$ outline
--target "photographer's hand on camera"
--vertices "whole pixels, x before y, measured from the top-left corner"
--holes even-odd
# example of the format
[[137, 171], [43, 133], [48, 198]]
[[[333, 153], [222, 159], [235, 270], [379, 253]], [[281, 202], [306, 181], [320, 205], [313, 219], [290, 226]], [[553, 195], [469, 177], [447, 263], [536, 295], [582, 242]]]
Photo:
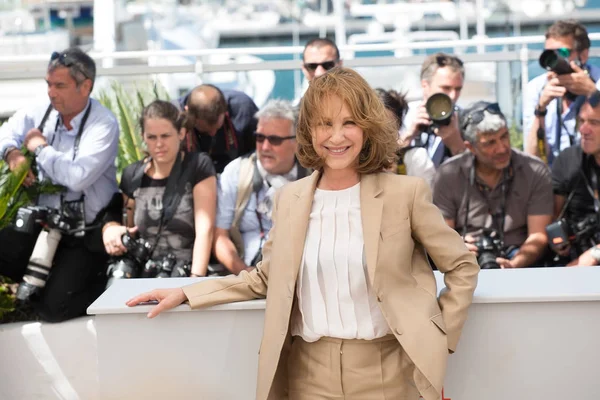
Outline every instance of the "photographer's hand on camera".
[[423, 101], [419, 106], [416, 113], [415, 117], [410, 127], [404, 132], [400, 138], [400, 146], [404, 147], [408, 146], [413, 139], [414, 139], [430, 126], [432, 121], [429, 116], [425, 107], [425, 102]]
[[567, 91], [576, 95], [583, 95], [588, 96], [592, 94], [596, 91], [596, 85], [590, 77], [587, 71], [578, 66], [573, 60], [570, 64], [574, 72], [569, 74], [558, 75], [556, 79], [559, 85], [564, 87]]
[[476, 241], [474, 237], [472, 235], [468, 234], [464, 237], [464, 239], [465, 245], [469, 251], [478, 256], [478, 249], [476, 245], [475, 246]]
[[107, 253], [112, 256], [118, 256], [122, 255], [127, 251], [126, 247], [122, 244], [122, 235], [129, 233], [130, 235], [137, 232], [137, 227], [129, 228], [122, 225], [110, 223], [104, 226], [102, 234], [103, 242]]
[[563, 86], [562, 86], [559, 80], [554, 73], [550, 72], [548, 75], [548, 81], [545, 86], [540, 96], [538, 104], [538, 108], [542, 109], [546, 109], [552, 100], [564, 96], [568, 90]]
[[182, 288], [176, 288], [174, 289], [158, 289], [143, 293], [127, 301], [125, 305], [132, 307], [141, 304], [139, 303], [154, 302], [158, 302], [158, 304], [154, 307], [151, 310], [147, 315], [148, 318], [153, 318], [162, 312], [173, 308], [183, 303], [188, 300]]
[[452, 116], [449, 124], [445, 126], [436, 127], [435, 134], [441, 138], [443, 143], [450, 151], [452, 155], [455, 155], [463, 152], [465, 149], [464, 141], [461, 135], [459, 127], [459, 118], [455, 111]]

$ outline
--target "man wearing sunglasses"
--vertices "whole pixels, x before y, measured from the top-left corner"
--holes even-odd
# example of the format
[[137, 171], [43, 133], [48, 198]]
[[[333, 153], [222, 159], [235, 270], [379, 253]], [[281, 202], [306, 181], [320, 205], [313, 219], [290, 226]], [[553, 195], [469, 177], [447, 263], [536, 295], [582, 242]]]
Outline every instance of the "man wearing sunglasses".
[[571, 266], [595, 266], [600, 265], [600, 247], [596, 245], [591, 247], [590, 239], [596, 243], [600, 243], [600, 230], [596, 221], [600, 207], [599, 189], [600, 179], [600, 92], [596, 92], [582, 105], [578, 120], [579, 129], [581, 136], [580, 143], [562, 151], [555, 160], [552, 166], [552, 179], [554, 195], [554, 214], [557, 220], [564, 219], [564, 227], [572, 234], [580, 234], [572, 243], [566, 242], [562, 248], [552, 247], [555, 251], [563, 257], [562, 261]]
[[307, 42], [304, 49], [302, 58], [303, 58], [302, 70], [307, 81], [311, 81], [313, 78], [321, 76], [334, 67], [342, 65], [339, 50], [334, 42], [326, 38], [315, 38]]
[[[90, 97], [96, 76], [95, 62], [79, 48], [71, 48], [64, 51], [52, 54], [45, 77], [48, 97], [16, 112], [0, 129], [0, 152], [12, 171], [27, 161], [21, 151], [22, 146], [34, 155], [38, 176], [33, 176], [30, 170], [24, 184], [30, 186], [43, 180], [66, 187], [62, 194], [40, 196], [37, 204], [59, 210], [62, 200], [83, 205], [83, 215], [76, 215], [89, 228], [97, 225], [103, 210], [117, 191], [115, 160], [118, 151], [119, 129], [115, 116], [98, 102]], [[37, 293], [29, 297], [33, 305], [43, 319], [54, 321], [64, 320], [85, 314], [86, 309], [103, 290], [106, 280], [105, 274], [107, 258], [102, 246], [99, 228], [86, 231], [83, 238], [64, 233], [58, 245], [52, 268], [43, 274], [47, 280], [45, 286]], [[36, 224], [37, 232], [25, 233], [9, 228], [0, 231], [0, 273], [18, 282], [22, 279], [39, 232], [40, 226]]]
[[[556, 50], [559, 56], [568, 60], [574, 72], [569, 74], [558, 75], [554, 72], [549, 72], [533, 79], [528, 83], [523, 99], [523, 123], [524, 149], [527, 153], [546, 158], [550, 166], [559, 152], [578, 142], [576, 123], [576, 117], [587, 96], [591, 95], [596, 89], [596, 83], [600, 77], [600, 68], [588, 64], [590, 41], [585, 27], [577, 21], [571, 20], [559, 20], [549, 27], [545, 35], [545, 49]], [[545, 143], [541, 143], [537, 138], [544, 139]]]
[[547, 243], [545, 228], [552, 219], [552, 192], [550, 175], [547, 166], [540, 160], [510, 147], [510, 136], [505, 118], [496, 103], [477, 102], [462, 112], [461, 124], [466, 147], [469, 151], [449, 160], [438, 168], [433, 187], [433, 201], [440, 209], [447, 223], [462, 234], [469, 250], [479, 255], [481, 251], [480, 240], [485, 229], [495, 230], [495, 237], [502, 239], [494, 261], [502, 268], [515, 268], [536, 265], [544, 255]]
[[195, 129], [186, 136], [186, 146], [188, 151], [200, 151], [208, 153], [214, 164], [217, 173], [221, 173], [227, 164], [239, 156], [255, 151], [255, 143], [253, 135], [256, 128], [256, 121], [253, 116], [258, 110], [257, 106], [249, 96], [242, 92], [234, 90], [221, 90], [214, 85], [203, 84], [198, 86], [185, 96], [176, 101], [176, 105], [181, 109], [185, 109], [194, 120]]
[[296, 161], [295, 154], [296, 149], [295, 128], [297, 117], [297, 109], [289, 102], [282, 100], [271, 100], [255, 115], [258, 120], [255, 136], [256, 144], [256, 152], [249, 156], [240, 157], [229, 164], [220, 177], [218, 197], [216, 225], [214, 244], [214, 253], [218, 261], [231, 273], [237, 274], [247, 268], [254, 267], [259, 260], [262, 246], [265, 242], [272, 224], [271, 215], [274, 192], [286, 183], [302, 178], [307, 175], [307, 171]]
[[426, 110], [425, 104], [430, 96], [437, 93], [443, 93], [449, 96], [454, 105], [458, 101], [463, 87], [465, 71], [462, 61], [457, 57], [441, 53], [437, 53], [427, 57], [422, 65], [420, 77], [423, 94], [423, 100], [410, 102], [408, 111], [403, 122], [403, 127], [400, 131], [400, 141], [403, 145], [424, 146], [435, 166], [438, 167], [444, 160], [465, 150], [458, 123], [458, 117], [455, 112], [448, 125], [437, 127], [432, 134], [430, 127], [432, 122]]

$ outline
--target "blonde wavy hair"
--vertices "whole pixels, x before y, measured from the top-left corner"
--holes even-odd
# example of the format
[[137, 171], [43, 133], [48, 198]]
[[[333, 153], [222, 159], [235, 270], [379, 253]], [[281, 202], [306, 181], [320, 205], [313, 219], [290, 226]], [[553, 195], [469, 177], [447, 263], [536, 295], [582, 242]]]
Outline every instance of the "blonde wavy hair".
[[354, 121], [363, 131], [363, 143], [357, 162], [356, 171], [361, 174], [367, 174], [379, 172], [393, 166], [397, 159], [398, 122], [391, 116], [377, 94], [361, 76], [351, 68], [335, 67], [322, 76], [313, 79], [301, 101], [297, 129], [297, 141], [298, 145], [297, 156], [300, 163], [306, 168], [322, 170], [325, 160], [318, 154], [313, 146], [313, 132], [325, 118], [323, 105], [330, 96], [337, 96], [346, 104]]

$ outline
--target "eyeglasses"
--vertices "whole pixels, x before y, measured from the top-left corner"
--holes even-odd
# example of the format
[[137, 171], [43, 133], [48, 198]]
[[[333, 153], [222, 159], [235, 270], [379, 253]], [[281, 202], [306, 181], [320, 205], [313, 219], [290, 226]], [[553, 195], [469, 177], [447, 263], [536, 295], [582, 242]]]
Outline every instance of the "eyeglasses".
[[66, 53], [53, 52], [50, 59], [50, 63], [56, 61], [60, 64], [68, 68], [74, 67], [78, 71], [87, 79], [91, 79], [85, 71], [78, 65], [76, 60], [71, 57]]
[[282, 137], [274, 135], [266, 135], [259, 133], [254, 133], [255, 138], [257, 143], [263, 143], [266, 139], [270, 144], [274, 146], [278, 146], [282, 144], [285, 140], [292, 139], [296, 138], [296, 136], [290, 136]]
[[487, 105], [483, 108], [476, 109], [470, 112], [466, 118], [462, 126], [462, 129], [465, 129], [468, 125], [472, 124], [476, 125], [483, 121], [484, 117], [484, 111], [488, 111], [489, 113], [499, 115], [503, 115], [499, 107], [498, 103], [493, 103]]
[[308, 70], [312, 72], [316, 71], [316, 69], [320, 66], [322, 66], [324, 70], [329, 70], [333, 68], [339, 60], [333, 60], [331, 61], [326, 61], [319, 63], [304, 63], [304, 67]]
[[555, 49], [545, 49], [548, 50], [553, 50], [561, 57], [565, 58], [569, 58], [571, 54], [572, 50], [568, 48], [559, 48]]

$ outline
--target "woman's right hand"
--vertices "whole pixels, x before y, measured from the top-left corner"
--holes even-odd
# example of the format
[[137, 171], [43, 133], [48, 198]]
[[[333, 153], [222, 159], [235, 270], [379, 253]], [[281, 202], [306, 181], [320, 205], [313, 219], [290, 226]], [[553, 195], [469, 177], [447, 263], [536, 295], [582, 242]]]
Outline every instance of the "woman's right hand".
[[127, 306], [132, 307], [141, 303], [152, 302], [158, 302], [158, 304], [154, 307], [151, 310], [147, 315], [148, 318], [153, 318], [162, 312], [173, 308], [183, 303], [188, 300], [182, 288], [177, 288], [173, 289], [156, 289], [149, 292], [143, 293], [133, 298], [126, 302]]
[[124, 254], [127, 250], [122, 241], [122, 236], [127, 233], [132, 234], [137, 233], [137, 227], [127, 228], [122, 225], [110, 225], [105, 228], [102, 235], [103, 239], [104, 246], [107, 253], [112, 256], [120, 256]]

